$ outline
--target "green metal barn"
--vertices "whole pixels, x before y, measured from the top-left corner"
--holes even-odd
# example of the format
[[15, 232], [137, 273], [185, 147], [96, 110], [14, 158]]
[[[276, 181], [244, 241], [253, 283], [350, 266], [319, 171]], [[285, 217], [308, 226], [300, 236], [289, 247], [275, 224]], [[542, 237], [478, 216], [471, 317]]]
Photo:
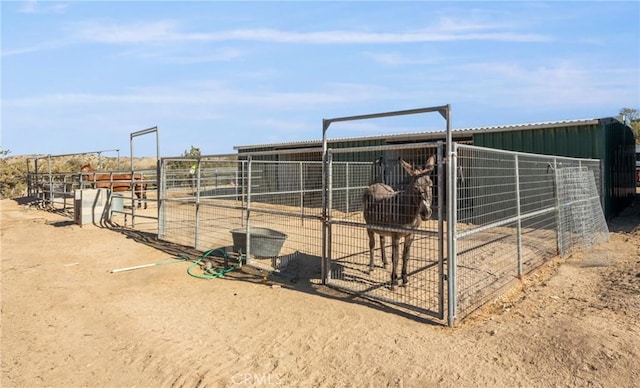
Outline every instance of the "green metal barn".
[[[454, 141], [484, 147], [531, 153], [583, 158], [600, 159], [602, 164], [602, 191], [605, 217], [611, 219], [617, 215], [632, 202], [636, 190], [635, 177], [635, 140], [632, 128], [616, 116], [608, 118], [573, 120], [540, 123], [457, 129], [452, 132]], [[322, 160], [322, 140], [307, 141], [241, 146], [236, 146], [235, 150], [240, 154], [248, 154], [261, 151], [283, 151], [278, 155], [271, 155], [269, 159], [280, 160]], [[329, 139], [328, 148], [340, 148], [436, 141], [445, 141], [446, 132], [416, 132], [404, 134]]]
[[603, 200], [605, 216], [609, 219], [617, 215], [632, 202], [636, 190], [634, 178], [635, 164], [635, 140], [632, 128], [616, 118], [597, 119], [516, 127], [506, 130], [491, 130], [479, 131], [473, 135], [473, 144], [478, 146], [524, 152], [573, 157], [598, 159], [602, 161]]

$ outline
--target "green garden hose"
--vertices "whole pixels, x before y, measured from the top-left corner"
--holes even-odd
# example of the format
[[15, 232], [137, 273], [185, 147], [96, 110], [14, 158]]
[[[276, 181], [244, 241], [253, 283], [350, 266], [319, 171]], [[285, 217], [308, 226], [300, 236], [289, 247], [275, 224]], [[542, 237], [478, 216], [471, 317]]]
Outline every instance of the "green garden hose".
[[[230, 272], [240, 267], [243, 256], [241, 253], [239, 257], [238, 263], [230, 266], [228, 264], [229, 259], [226, 251], [223, 247], [209, 250], [202, 254], [198, 260], [197, 260], [187, 268], [187, 272], [190, 276], [201, 279], [212, 279], [221, 277]], [[201, 262], [216, 251], [220, 251], [224, 260], [224, 267], [216, 267], [206, 268], [203, 275], [191, 272], [193, 268], [200, 265]], [[109, 271], [112, 273], [127, 271], [151, 267], [178, 263], [192, 260], [187, 255], [180, 255], [176, 260], [146, 264], [123, 268], [116, 269]]]
[[[201, 279], [212, 279], [219, 278], [232, 271], [240, 267], [241, 257], [238, 262], [238, 263], [227, 267], [228, 260], [227, 251], [223, 248], [215, 248], [207, 251], [200, 256], [200, 258], [187, 268], [187, 272], [190, 276]], [[205, 269], [204, 274], [193, 273], [192, 269], [199, 265], [203, 260], [216, 251], [220, 251], [222, 254], [224, 259], [225, 265], [224, 267], [214, 267]]]

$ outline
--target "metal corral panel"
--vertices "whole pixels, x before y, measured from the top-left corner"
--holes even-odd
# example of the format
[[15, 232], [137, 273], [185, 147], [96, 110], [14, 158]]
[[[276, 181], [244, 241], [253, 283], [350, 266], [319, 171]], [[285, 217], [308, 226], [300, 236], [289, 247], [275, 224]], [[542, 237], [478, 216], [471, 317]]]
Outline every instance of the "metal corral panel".
[[602, 180], [603, 185], [604, 211], [607, 219], [614, 217], [632, 201], [635, 192], [634, 173], [634, 148], [635, 140], [631, 128], [615, 118], [599, 119], [592, 124], [572, 125], [561, 125], [554, 127], [501, 131], [481, 132], [473, 134], [473, 144], [477, 146], [523, 152], [571, 157], [600, 159], [603, 164], [602, 169], [603, 173]]

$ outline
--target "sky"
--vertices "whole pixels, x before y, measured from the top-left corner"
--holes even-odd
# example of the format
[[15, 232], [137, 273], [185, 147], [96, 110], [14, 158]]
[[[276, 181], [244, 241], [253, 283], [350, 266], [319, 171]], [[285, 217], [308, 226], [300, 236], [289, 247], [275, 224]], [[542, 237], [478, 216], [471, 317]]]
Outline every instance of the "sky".
[[[157, 126], [160, 156], [180, 156], [194, 145], [205, 155], [235, 153], [234, 146], [322, 139], [322, 119], [445, 105], [450, 103], [453, 129], [617, 116], [622, 108], [640, 109], [640, 2], [554, 1], [531, 2], [385, 1], [290, 1], [286, 2], [240, 1], [227, 2], [213, 1], [1, 1], [1, 119], [0, 148], [11, 156], [27, 154], [59, 154], [119, 149], [121, 157], [130, 155], [130, 133]], [[366, 120], [333, 124], [326, 135], [331, 138], [354, 137], [445, 130], [445, 122], [436, 112], [402, 117]], [[134, 156], [155, 156], [156, 135], [134, 137]]]

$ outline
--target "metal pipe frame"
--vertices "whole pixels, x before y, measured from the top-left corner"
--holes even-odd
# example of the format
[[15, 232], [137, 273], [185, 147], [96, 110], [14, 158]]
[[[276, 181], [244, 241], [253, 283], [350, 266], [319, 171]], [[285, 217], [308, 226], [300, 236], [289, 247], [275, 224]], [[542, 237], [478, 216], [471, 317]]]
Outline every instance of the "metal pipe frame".
[[[455, 168], [456, 160], [452, 142], [451, 113], [451, 105], [447, 105], [360, 115], [323, 119], [322, 138], [322, 160], [323, 164], [322, 183], [323, 187], [322, 208], [323, 227], [322, 232], [322, 257], [321, 264], [322, 280], [323, 284], [327, 284], [329, 274], [330, 262], [329, 252], [330, 248], [330, 222], [328, 208], [330, 199], [329, 186], [330, 180], [329, 153], [327, 135], [328, 129], [332, 123], [398, 116], [437, 112], [446, 120], [447, 142], [447, 158], [446, 156], [448, 183], [447, 187], [448, 209], [447, 213], [449, 217], [447, 239], [448, 254], [449, 310], [449, 326], [453, 326], [455, 315], [455, 243], [453, 239], [455, 232]], [[358, 149], [359, 153], [365, 151], [367, 147]], [[335, 152], [348, 152], [348, 150], [339, 149]], [[411, 143], [411, 148], [417, 145]], [[441, 293], [440, 298], [445, 297]]]
[[457, 145], [453, 143], [452, 139], [451, 116], [451, 109], [448, 104], [445, 117], [447, 128], [446, 145], [447, 149], [446, 153], [447, 199], [447, 269], [448, 295], [448, 323], [449, 327], [453, 327], [455, 322], [457, 305], [457, 287], [456, 283], [457, 279], [456, 272], [457, 260], [456, 255], [456, 242], [455, 237], [456, 233], [457, 213]]
[[[160, 177], [161, 172], [160, 161], [160, 156], [159, 135], [157, 126], [146, 129], [137, 131], [130, 133], [130, 160], [132, 183], [133, 186], [134, 158], [134, 138], [148, 134], [155, 133], [156, 145], [156, 177]], [[132, 227], [135, 227], [135, 207], [134, 190], [132, 190], [131, 195], [132, 210], [131, 214], [132, 218]], [[161, 198], [160, 197], [160, 185], [156, 183], [157, 199], [158, 203], [157, 208], [157, 218], [160, 217]]]
[[[38, 160], [48, 159], [48, 164], [49, 184], [52, 184], [52, 180], [51, 173], [52, 175], [51, 160], [53, 158], [71, 156], [84, 155], [97, 154], [100, 159], [102, 153], [107, 152], [117, 152], [117, 162], [119, 167], [119, 160], [120, 158], [119, 149], [106, 149], [104, 150], [92, 151], [75, 153], [57, 154], [46, 154], [48, 155], [41, 154], [35, 157], [26, 158], [27, 172], [28, 177], [30, 173], [30, 163], [33, 159], [34, 163], [35, 174], [38, 174]], [[33, 189], [30, 185], [30, 180], [28, 180], [27, 185], [28, 195], [33, 195]], [[50, 197], [50, 201], [54, 198]]]

